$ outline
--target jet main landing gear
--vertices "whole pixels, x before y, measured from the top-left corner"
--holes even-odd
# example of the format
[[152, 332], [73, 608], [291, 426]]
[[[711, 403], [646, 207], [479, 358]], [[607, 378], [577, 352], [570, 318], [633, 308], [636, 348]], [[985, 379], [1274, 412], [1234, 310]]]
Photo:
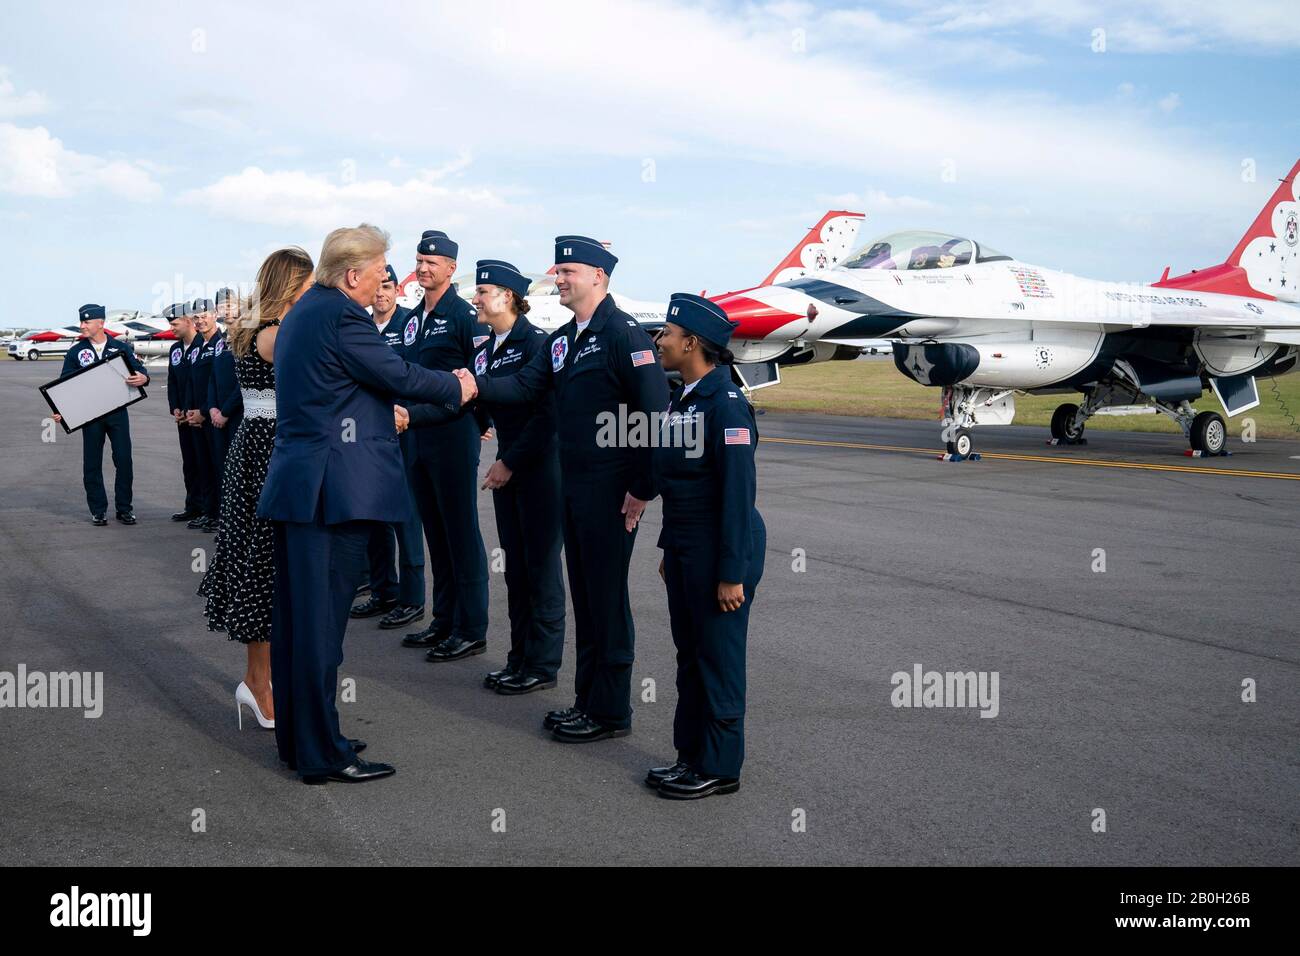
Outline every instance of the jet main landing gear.
[[1082, 412], [1078, 405], [1067, 403], [1059, 406], [1053, 413], [1050, 426], [1051, 434], [1055, 444], [1075, 445], [1087, 443], [1087, 439], [1083, 437], [1086, 419], [1092, 414], [1085, 408]]

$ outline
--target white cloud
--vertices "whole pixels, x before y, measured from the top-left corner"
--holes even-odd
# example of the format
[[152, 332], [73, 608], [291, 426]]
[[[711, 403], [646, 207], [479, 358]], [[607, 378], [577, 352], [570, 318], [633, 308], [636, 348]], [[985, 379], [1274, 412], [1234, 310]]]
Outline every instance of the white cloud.
[[1181, 98], [1179, 94], [1175, 92], [1171, 92], [1159, 100], [1157, 105], [1163, 112], [1171, 112], [1177, 109], [1181, 104]]
[[1247, 4], [1226, 4], [1219, 0], [963, 0], [934, 7], [923, 0], [913, 0], [909, 5], [918, 10], [911, 23], [923, 19], [938, 24], [937, 30], [950, 33], [1028, 31], [1059, 38], [1076, 37], [1083, 48], [1091, 42], [1092, 29], [1105, 29], [1107, 52], [1170, 53], [1201, 49], [1284, 50], [1300, 48], [1300, 18], [1296, 18], [1294, 0], [1254, 0]]
[[252, 166], [201, 188], [188, 191], [177, 200], [182, 204], [202, 207], [212, 216], [278, 226], [304, 227], [321, 232], [348, 223], [370, 221], [393, 233], [420, 228], [435, 219], [441, 228], [456, 229], [481, 216], [520, 218], [532, 214], [528, 208], [511, 204], [501, 192], [485, 187], [448, 188], [420, 176], [400, 182], [377, 178], [344, 183], [327, 176], [299, 170], [266, 170]]
[[0, 67], [0, 118], [13, 118], [38, 114], [46, 111], [49, 107], [46, 97], [39, 92], [29, 91], [19, 94], [14, 84], [9, 78], [9, 68]]
[[132, 201], [148, 201], [158, 197], [163, 191], [147, 170], [136, 164], [117, 159], [110, 160], [69, 150], [44, 127], [21, 128], [9, 123], [0, 123], [0, 192], [43, 198], [65, 198], [93, 191], [102, 190]]

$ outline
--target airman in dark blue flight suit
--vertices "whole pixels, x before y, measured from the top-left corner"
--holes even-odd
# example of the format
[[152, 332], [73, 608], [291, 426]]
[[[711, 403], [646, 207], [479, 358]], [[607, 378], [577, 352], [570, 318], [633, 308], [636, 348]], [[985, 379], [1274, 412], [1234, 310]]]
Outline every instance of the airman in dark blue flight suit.
[[[468, 412], [440, 422], [436, 410], [412, 402], [409, 412], [417, 459], [411, 473], [411, 487], [423, 523], [433, 581], [433, 620], [427, 630], [405, 638], [405, 646], [424, 646], [443, 635], [425, 654], [429, 662], [453, 661], [485, 652], [488, 617], [488, 584], [486, 556], [478, 522], [477, 501], [477, 474], [482, 433], [488, 428], [486, 420]], [[474, 309], [459, 296], [450, 280], [455, 271], [458, 245], [439, 230], [425, 231], [417, 247], [416, 274], [427, 294], [411, 315], [420, 322], [416, 341], [407, 347], [407, 360], [426, 369], [449, 372], [470, 366], [476, 349], [487, 339], [488, 330], [479, 325]]]
[[675, 765], [651, 769], [645, 781], [665, 798], [692, 799], [738, 791], [744, 751], [745, 659], [749, 612], [763, 571], [766, 529], [755, 506], [756, 476], [754, 457], [758, 438], [752, 407], [732, 381], [727, 344], [735, 325], [717, 305], [699, 296], [681, 293], [670, 298], [666, 324], [657, 341], [665, 370], [681, 372], [685, 388], [673, 397], [654, 455], [655, 482], [663, 501], [661, 573], [666, 584], [673, 640], [676, 647], [678, 700], [674, 722]]
[[[117, 520], [126, 525], [137, 524], [132, 505], [133, 468], [128, 410], [124, 407], [82, 427], [83, 451], [83, 483], [94, 526], [106, 526], [107, 495], [102, 474], [103, 446], [106, 437], [110, 443], [112, 460], [115, 470], [114, 505]], [[140, 386], [148, 384], [149, 376], [128, 342], [107, 336], [103, 329], [106, 312], [102, 305], [88, 304], [80, 308], [79, 315], [82, 337], [75, 341], [66, 354], [62, 370], [63, 375], [107, 360], [116, 354], [122, 353], [131, 372], [126, 384]]]
[[[558, 741], [583, 742], [627, 735], [631, 722], [630, 690], [635, 638], [626, 583], [637, 523], [647, 501], [654, 497], [648, 419], [667, 409], [667, 383], [650, 338], [633, 318], [620, 310], [607, 290], [609, 275], [617, 261], [599, 242], [582, 236], [560, 236], [555, 242], [556, 281], [561, 303], [573, 311], [575, 318], [548, 336], [545, 349], [512, 377], [475, 377], [484, 403], [511, 404], [538, 400], [554, 391], [562, 477], [564, 546], [575, 619], [576, 654], [574, 707], [548, 713], [543, 723]], [[619, 421], [629, 426], [624, 436]]]
[[178, 429], [178, 439], [181, 452], [185, 499], [183, 510], [171, 515], [172, 521], [191, 521], [203, 515], [203, 496], [197, 473], [194, 446], [194, 429], [185, 422], [186, 409], [184, 399], [189, 369], [187, 350], [196, 335], [186, 304], [177, 302], [162, 313], [169, 321], [176, 340], [170, 351], [167, 389], [169, 408]]
[[[492, 490], [499, 539], [504, 555], [512, 643], [505, 668], [486, 675], [485, 685], [504, 695], [518, 695], [555, 687], [562, 657], [565, 627], [565, 602], [561, 565], [562, 534], [559, 461], [557, 448], [554, 397], [548, 393], [532, 405], [486, 405], [497, 434], [498, 454], [482, 486]], [[526, 320], [528, 280], [512, 264], [499, 260], [481, 260], [477, 263], [475, 304], [494, 334], [474, 355], [473, 372], [493, 379], [513, 376], [538, 354], [547, 354], [547, 334]]]
[[234, 356], [228, 345], [225, 333], [218, 332], [212, 344], [211, 372], [209, 376], [205, 408], [210, 429], [209, 436], [212, 443], [212, 454], [215, 479], [219, 489], [222, 479], [227, 451], [242, 418], [243, 405], [242, 394], [236, 375]]
[[[411, 492], [408, 477], [392, 492], [406, 498], [409, 505], [407, 518], [398, 524], [376, 526], [367, 547], [369, 566], [367, 582], [371, 597], [352, 608], [349, 615], [354, 618], [368, 618], [383, 613], [378, 626], [382, 629], [400, 628], [421, 620], [425, 615], [424, 541], [419, 512]], [[414, 342], [419, 322], [409, 323], [410, 310], [396, 304], [396, 298], [401, 292], [395, 270], [389, 264], [375, 307], [375, 327], [388, 345], [400, 356], [406, 356], [405, 333], [410, 323], [410, 338]], [[414, 440], [409, 428], [398, 436], [408, 476], [415, 460]], [[381, 299], [392, 306], [385, 319], [379, 308]]]
[[209, 417], [208, 390], [219, 333], [216, 326], [213, 306], [210, 300], [200, 299], [190, 304], [190, 313], [198, 333], [188, 353], [189, 369], [185, 398], [188, 410], [187, 420], [196, 430], [195, 456], [203, 493], [203, 516], [188, 523], [188, 528], [209, 532], [217, 531], [219, 513], [220, 485], [214, 453], [213, 427]]

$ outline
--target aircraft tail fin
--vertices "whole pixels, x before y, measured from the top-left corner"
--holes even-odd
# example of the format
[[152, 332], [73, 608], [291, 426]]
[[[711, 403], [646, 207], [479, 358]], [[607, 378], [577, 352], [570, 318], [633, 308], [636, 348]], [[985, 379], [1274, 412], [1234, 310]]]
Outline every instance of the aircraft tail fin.
[[1162, 277], [1155, 286], [1300, 302], [1300, 165], [1298, 161], [1278, 187], [1224, 263], [1173, 278]]
[[765, 286], [798, 278], [812, 271], [830, 268], [848, 256], [854, 246], [859, 227], [866, 214], [846, 211], [828, 211], [822, 218], [775, 267], [760, 284]]

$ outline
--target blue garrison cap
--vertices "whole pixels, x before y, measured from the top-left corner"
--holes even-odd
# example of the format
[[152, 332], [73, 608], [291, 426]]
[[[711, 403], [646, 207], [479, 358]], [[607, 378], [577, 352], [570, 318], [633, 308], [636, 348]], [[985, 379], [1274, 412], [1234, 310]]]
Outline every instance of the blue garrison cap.
[[236, 293], [231, 288], [224, 288], [217, 291], [215, 295], [215, 302], [218, 307], [223, 304], [228, 300], [232, 300], [236, 299]]
[[424, 255], [438, 255], [453, 259], [458, 259], [458, 244], [449, 238], [445, 232], [437, 230], [425, 230], [417, 247], [417, 254]]
[[195, 315], [212, 312], [214, 310], [214, 306], [211, 300], [201, 298], [193, 301], [188, 308], [191, 315]]
[[570, 263], [580, 263], [602, 268], [607, 274], [611, 274], [618, 259], [606, 250], [600, 242], [587, 237], [572, 235], [556, 236], [555, 245], [555, 264]]
[[512, 290], [520, 296], [525, 296], [530, 285], [530, 280], [519, 272], [513, 264], [502, 260], [486, 259], [477, 261], [476, 268], [476, 284], [489, 284], [501, 286]]
[[724, 310], [715, 303], [700, 296], [688, 293], [674, 293], [670, 298], [665, 319], [721, 348], [726, 347], [734, 330], [740, 323], [728, 319]]
[[386, 267], [387, 272], [386, 281], [397, 285], [399, 281], [394, 269], [390, 263]]
[[188, 305], [185, 303], [174, 303], [166, 308], [162, 314], [165, 319], [170, 320], [181, 318], [188, 318]]
[[87, 304], [80, 307], [79, 312], [79, 321], [84, 321], [97, 319], [102, 320], [106, 318], [106, 310], [102, 305], [92, 304]]

